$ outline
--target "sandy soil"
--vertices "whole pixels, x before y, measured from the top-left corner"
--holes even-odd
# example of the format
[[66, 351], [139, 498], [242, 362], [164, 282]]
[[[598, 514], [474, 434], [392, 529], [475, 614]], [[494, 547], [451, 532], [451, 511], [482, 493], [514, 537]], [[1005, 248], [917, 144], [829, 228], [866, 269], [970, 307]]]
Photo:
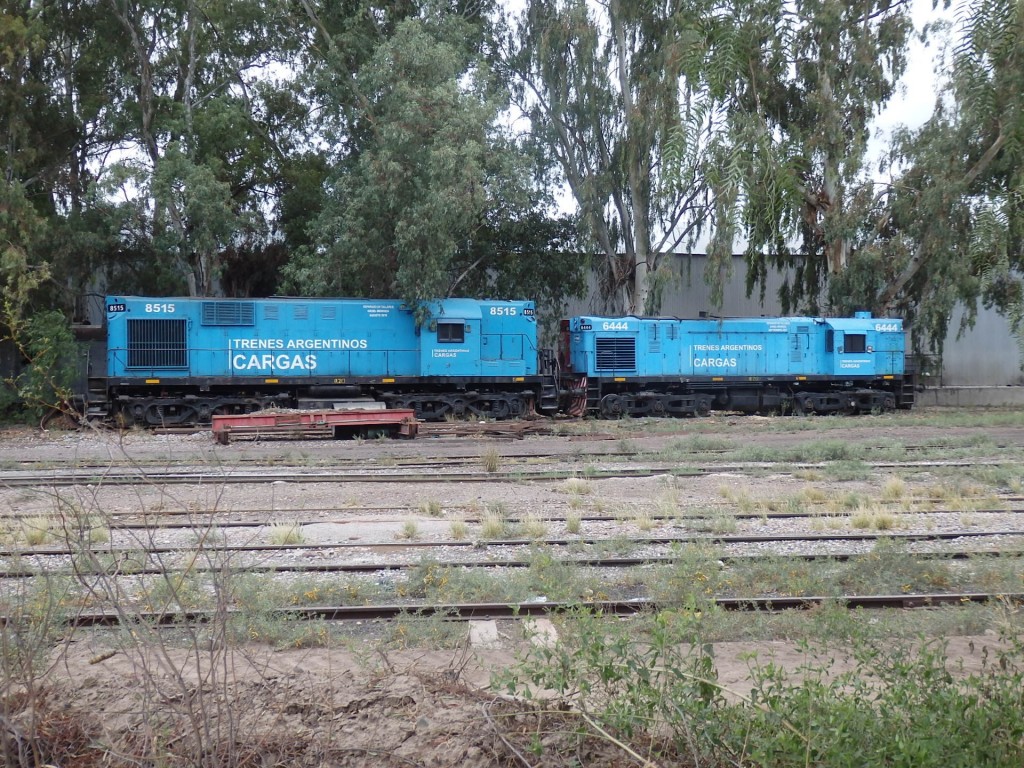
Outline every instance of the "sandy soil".
[[[490, 688], [490, 673], [515, 662], [510, 648], [373, 652], [360, 653], [338, 649], [275, 650], [259, 645], [228, 650], [207, 648], [195, 655], [174, 648], [163, 654], [124, 650], [110, 656], [107, 640], [95, 634], [72, 643], [53, 660], [51, 701], [85, 714], [95, 724], [94, 743], [159, 747], [159, 739], [209, 726], [208, 739], [236, 743], [236, 756], [249, 764], [264, 766], [334, 765], [353, 766], [476, 766], [519, 765], [515, 751], [529, 749], [532, 706], [512, 700]], [[814, 661], [792, 644], [774, 643], [720, 643], [715, 649], [720, 682], [732, 695], [749, 693], [750, 654], [792, 670]], [[949, 638], [949, 657], [967, 671], [976, 671], [995, 645], [994, 638]], [[625, 765], [630, 763], [611, 744], [591, 744], [588, 765]], [[850, 661], [839, 659], [834, 668], [837, 674], [850, 668]], [[559, 765], [534, 757], [530, 765]], [[501, 634], [518, 634], [518, 629], [502, 627]]]

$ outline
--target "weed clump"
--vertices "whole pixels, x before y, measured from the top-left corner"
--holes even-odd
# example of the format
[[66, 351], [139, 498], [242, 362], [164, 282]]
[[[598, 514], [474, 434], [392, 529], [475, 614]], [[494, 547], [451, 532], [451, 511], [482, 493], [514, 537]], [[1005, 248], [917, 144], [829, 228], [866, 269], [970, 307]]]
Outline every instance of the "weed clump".
[[300, 545], [306, 542], [301, 526], [297, 523], [275, 523], [270, 526], [269, 537], [270, 543], [278, 546], [293, 545]]
[[494, 448], [490, 448], [481, 455], [481, 464], [484, 470], [489, 473], [496, 473], [500, 467], [501, 457], [498, 451]]
[[[619, 750], [623, 763], [641, 764], [656, 743], [659, 765], [746, 765], [855, 767], [868, 766], [905, 766], [941, 768], [951, 765], [985, 765], [1000, 768], [1024, 764], [1024, 723], [1019, 716], [1020, 691], [1024, 683], [1024, 643], [1018, 634], [1005, 638], [1001, 650], [985, 651], [980, 671], [969, 673], [949, 663], [942, 641], [881, 643], [855, 636], [844, 649], [856, 663], [852, 669], [839, 665], [834, 648], [824, 640], [803, 643], [801, 653], [808, 660], [795, 671], [753, 656], [748, 660], [749, 680], [741, 690], [727, 688], [719, 679], [718, 664], [705, 630], [705, 612], [692, 603], [651, 615], [646, 623], [610, 621], [582, 609], [564, 618], [559, 630], [559, 643], [531, 643], [513, 670], [495, 675], [492, 685], [529, 700], [537, 689], [552, 691], [562, 702], [546, 700], [542, 711], [520, 735], [522, 743], [513, 747], [526, 752], [531, 746], [544, 764], [568, 764], [580, 751]], [[528, 740], [538, 732], [545, 734], [543, 742]]]

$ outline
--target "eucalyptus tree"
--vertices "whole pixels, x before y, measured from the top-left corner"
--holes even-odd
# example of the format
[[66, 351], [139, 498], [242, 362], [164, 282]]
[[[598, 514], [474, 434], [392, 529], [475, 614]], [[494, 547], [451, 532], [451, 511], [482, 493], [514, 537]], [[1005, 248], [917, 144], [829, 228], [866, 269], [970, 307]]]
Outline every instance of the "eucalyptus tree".
[[268, 216], [278, 191], [277, 183], [289, 152], [299, 140], [288, 138], [297, 131], [295, 102], [302, 100], [290, 90], [284, 63], [293, 58], [302, 37], [286, 6], [243, 0], [203, 2], [180, 0], [167, 2], [106, 0], [126, 43], [120, 118], [126, 128], [125, 143], [136, 150], [109, 176], [108, 195], [120, 186], [128, 201], [126, 216], [159, 253], [172, 262], [192, 295], [209, 293], [218, 274], [220, 255], [229, 248], [257, 251], [274, 235]]
[[669, 272], [662, 256], [689, 246], [702, 234], [708, 200], [703, 171], [703, 151], [720, 116], [715, 111], [722, 93], [706, 70], [707, 56], [723, 19], [714, 0], [660, 0], [638, 3], [609, 0], [605, 4], [580, 0], [529, 0], [507, 37], [503, 57], [521, 109], [572, 194], [581, 228], [591, 246], [599, 255], [603, 294], [610, 311], [657, 312]]
[[941, 87], [933, 116], [919, 129], [897, 131], [881, 169], [868, 168], [865, 161], [872, 120], [888, 102], [904, 69], [909, 21], [907, 4], [873, 0], [850, 3], [827, 0], [803, 0], [735, 5], [743, 65], [730, 112], [729, 130], [715, 146], [715, 168], [724, 169], [712, 179], [717, 213], [711, 252], [720, 262], [730, 257], [735, 239], [746, 239], [750, 286], [763, 285], [768, 269], [783, 270], [787, 276], [780, 297], [785, 309], [846, 312], [860, 308], [902, 316], [915, 325], [915, 345], [940, 351], [955, 306], [964, 305], [970, 323], [980, 300], [1006, 312], [1017, 332], [1024, 322], [1024, 293], [1020, 284], [1022, 218], [1020, 212], [1024, 52], [1018, 31], [1024, 21], [1020, 5], [1010, 0], [989, 0], [961, 5], [945, 60], [947, 76]]
[[736, 0], [731, 4], [731, 32], [720, 39], [715, 62], [726, 63], [735, 78], [725, 127], [712, 142], [709, 180], [715, 202], [713, 234], [709, 246], [712, 279], [720, 281], [738, 243], [745, 241], [748, 264], [748, 291], [759, 286], [762, 294], [769, 269], [782, 271], [786, 277], [779, 297], [784, 311], [819, 312], [825, 304], [845, 308], [851, 303], [843, 294], [841, 277], [860, 259], [862, 252], [875, 246], [888, 221], [885, 202], [891, 188], [875, 184], [873, 171], [867, 164], [872, 123], [893, 97], [906, 64], [908, 36], [912, 28], [907, 0]]
[[470, 3], [468, 8], [429, 6], [399, 21], [355, 72], [344, 71], [347, 60], [337, 36], [330, 38], [333, 52], [322, 72], [319, 87], [326, 97], [336, 93], [336, 110], [325, 109], [332, 141], [331, 170], [327, 175], [321, 212], [308, 228], [313, 242], [295, 254], [286, 268], [290, 287], [302, 293], [397, 296], [421, 307], [425, 300], [452, 295], [517, 295], [557, 302], [580, 287], [581, 261], [557, 252], [566, 247], [567, 229], [545, 215], [545, 190], [532, 181], [532, 158], [500, 118], [508, 98], [481, 52], [487, 24], [485, 4]]
[[935, 350], [940, 350], [954, 306], [959, 303], [966, 307], [965, 322], [972, 322], [979, 300], [1004, 312], [1024, 349], [1024, 287], [1020, 278], [1024, 262], [1024, 212], [1020, 203], [1024, 192], [1024, 43], [1019, 32], [1024, 25], [1024, 7], [1011, 0], [985, 0], [979, 3], [964, 3], [957, 9], [942, 91], [934, 115], [920, 130], [900, 133], [892, 158], [904, 168], [895, 193], [890, 226], [891, 257], [885, 279], [879, 284], [865, 280], [880, 310], [915, 311]]
[[0, 236], [6, 324], [9, 330], [20, 323], [29, 307], [55, 304], [69, 311], [67, 266], [53, 248], [55, 233], [65, 219], [81, 215], [87, 205], [97, 157], [102, 154], [110, 141], [109, 104], [102, 89], [114, 67], [107, 31], [95, 3], [70, 0], [38, 2], [7, 2], [0, 17], [0, 165], [4, 169], [0, 183]]

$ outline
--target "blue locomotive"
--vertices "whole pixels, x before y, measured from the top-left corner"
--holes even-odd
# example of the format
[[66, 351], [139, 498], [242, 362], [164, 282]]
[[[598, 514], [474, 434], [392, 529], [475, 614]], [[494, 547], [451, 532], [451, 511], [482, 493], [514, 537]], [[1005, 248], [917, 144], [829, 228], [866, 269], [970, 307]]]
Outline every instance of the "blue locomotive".
[[208, 422], [213, 414], [247, 412], [268, 407], [330, 407], [340, 400], [372, 398], [391, 407], [412, 408], [424, 419], [440, 419], [450, 414], [500, 419], [520, 416], [534, 408], [553, 411], [558, 407], [553, 377], [538, 374], [537, 326], [533, 302], [445, 299], [425, 305], [429, 321], [418, 325], [412, 308], [396, 300], [278, 298], [249, 300], [107, 296], [106, 301], [106, 382], [93, 381], [94, 394], [103, 389], [107, 414], [129, 422], [156, 425]]
[[567, 411], [574, 414], [597, 413], [608, 418], [623, 415], [701, 415], [715, 409], [755, 412], [833, 413], [890, 410], [898, 406], [908, 408], [913, 401], [913, 383], [905, 370], [905, 338], [901, 319], [875, 318], [861, 311], [852, 318], [780, 317], [766, 318], [683, 319], [579, 316], [563, 322], [561, 360], [573, 393]]
[[92, 328], [87, 391], [81, 404], [87, 416], [153, 426], [209, 422], [214, 414], [245, 413], [271, 407], [332, 408], [344, 401], [372, 407], [412, 408], [421, 419], [438, 420], [453, 415], [502, 420], [533, 414], [584, 416], [702, 415], [716, 409], [747, 412], [850, 413], [911, 407], [914, 397], [913, 375], [905, 366], [905, 340], [902, 321], [859, 313], [853, 318], [809, 317], [702, 319], [579, 316], [562, 321], [559, 354], [540, 348], [534, 302], [444, 299], [414, 309], [398, 300], [275, 298], [254, 300], [107, 296], [104, 329]]

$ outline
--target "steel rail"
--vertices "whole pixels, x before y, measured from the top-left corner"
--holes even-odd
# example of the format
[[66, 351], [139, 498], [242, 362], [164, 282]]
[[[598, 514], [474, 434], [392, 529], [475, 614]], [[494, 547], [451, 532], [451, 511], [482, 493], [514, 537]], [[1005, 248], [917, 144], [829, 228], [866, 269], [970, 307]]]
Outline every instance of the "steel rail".
[[[264, 527], [269, 524], [266, 520], [217, 520], [214, 515], [243, 514], [238, 511], [204, 511], [161, 512], [145, 513], [155, 515], [186, 515], [193, 519], [187, 520], [125, 522], [110, 522], [106, 527], [112, 530], [158, 530], [189, 529], [197, 527], [196, 517], [205, 516], [209, 518], [208, 523], [220, 529], [235, 528]], [[820, 519], [822, 513], [794, 512], [726, 512], [733, 520], [781, 520]], [[326, 511], [337, 513], [365, 511], [401, 512], [405, 515], [401, 519], [384, 517], [372, 519], [373, 523], [390, 522], [403, 522], [417, 506], [378, 508], [351, 508]], [[651, 513], [646, 516], [655, 521], [696, 522], [715, 518], [712, 514], [687, 514], [684, 510], [677, 514], [667, 513]], [[366, 519], [319, 518], [303, 520], [288, 520], [289, 524], [297, 526], [322, 525], [357, 525], [367, 523]], [[930, 509], [926, 510], [900, 510], [899, 516], [919, 515], [964, 514], [964, 510]], [[622, 518], [610, 515], [584, 513], [579, 515], [580, 522], [622, 522]], [[989, 508], [970, 510], [970, 515], [1023, 514], [1024, 509], [1006, 509]], [[543, 522], [565, 522], [565, 515], [540, 513], [530, 517]], [[279, 515], [316, 510], [258, 510], [244, 514], [272, 514]], [[21, 515], [7, 516], [7, 519], [36, 518], [40, 513], [34, 512]], [[462, 516], [459, 520], [469, 523], [482, 522], [481, 516]], [[510, 515], [506, 519], [509, 523], [522, 523], [526, 517]], [[107, 518], [134, 515], [139, 513], [107, 513]], [[848, 514], [853, 515], [857, 510], [850, 510]], [[843, 513], [829, 512], [834, 516]]]
[[[196, 520], [206, 518], [247, 515], [256, 517], [273, 515], [378, 513], [399, 512], [405, 514], [418, 511], [418, 505], [388, 505], [383, 506], [307, 507], [258, 508], [162, 509], [104, 512], [101, 517], [113, 529], [168, 529], [196, 527]], [[723, 511], [736, 520], [761, 519], [812, 519], [821, 517], [822, 512], [754, 511], [746, 512], [734, 510], [735, 502], [715, 500], [702, 503], [692, 511], [685, 507], [680, 507], [677, 513], [650, 513], [653, 520], [701, 520], [713, 516], [706, 511], [712, 508]], [[914, 509], [899, 511], [902, 515], [964, 514], [964, 509]], [[216, 519], [216, 527], [243, 527], [267, 525], [266, 520], [228, 520]], [[329, 519], [320, 518], [305, 520], [288, 520], [297, 525], [361, 523], [365, 520]], [[1005, 514], [1024, 513], [1024, 508], [992, 508], [969, 509], [970, 514]], [[580, 517], [581, 521], [598, 522], [621, 522], [621, 517], [604, 514], [590, 514], [583, 512]], [[46, 513], [37, 510], [5, 514], [2, 519], [12, 520], [36, 518]], [[875, 500], [881, 504], [897, 504], [905, 501], [929, 504], [940, 499], [908, 497], [892, 500]], [[565, 521], [565, 514], [541, 513], [535, 516], [545, 522]], [[990, 501], [995, 498], [1008, 502], [1018, 502], [1024, 500], [1022, 496], [1000, 496], [993, 494], [977, 500]], [[189, 518], [183, 521], [155, 521], [147, 518], [164, 518]], [[471, 516], [459, 518], [467, 522], [479, 522], [482, 518]], [[113, 522], [119, 519], [143, 518], [138, 522]], [[523, 518], [512, 515], [507, 518], [510, 522], [521, 522]], [[452, 504], [450, 508], [464, 508], [464, 504]], [[845, 511], [831, 511], [827, 514], [841, 514]], [[851, 515], [856, 510], [847, 510]]]
[[[396, 474], [385, 470], [375, 473], [341, 473], [328, 471], [299, 473], [218, 471], [189, 472], [183, 471], [153, 472], [146, 471], [89, 473], [66, 470], [61, 474], [1, 472], [0, 487], [65, 487], [87, 485], [91, 486], [213, 484], [263, 484], [276, 482], [301, 483], [429, 483], [518, 481], [554, 481], [580, 476], [577, 469], [551, 469], [534, 472], [491, 472]], [[773, 469], [780, 474], [790, 474], [795, 471], [825, 467], [828, 463], [792, 463], [784, 462], [755, 462], [707, 467], [668, 466], [626, 467], [609, 470], [594, 470], [586, 475], [587, 480], [637, 478], [645, 478], [663, 475], [694, 476], [725, 472], [740, 473], [747, 471]], [[974, 468], [981, 466], [995, 467], [1018, 463], [1011, 459], [988, 461], [894, 462], [864, 462], [865, 467], [876, 469]], [[785, 465], [785, 471], [778, 469], [777, 464]]]
[[[38, 576], [97, 576], [101, 575], [132, 577], [147, 575], [194, 573], [222, 573], [226, 570], [235, 573], [285, 574], [289, 573], [364, 574], [413, 570], [423, 567], [424, 562], [410, 563], [295, 563], [238, 565], [226, 567], [219, 565], [192, 565], [185, 567], [170, 567], [150, 565], [121, 570], [116, 566], [110, 569], [92, 570], [81, 568], [58, 568], [34, 571], [29, 569], [0, 570], [0, 579], [32, 578]], [[819, 561], [840, 563], [870, 557], [869, 553], [805, 553], [730, 555], [722, 555], [715, 558], [725, 565], [734, 565], [770, 559], [776, 561], [812, 562]], [[613, 569], [675, 564], [681, 559], [672, 555], [650, 555], [635, 557], [591, 557], [558, 559], [556, 564], [574, 567], [588, 567]], [[999, 551], [981, 550], [938, 552], [907, 553], [903, 556], [916, 560], [962, 560], [1024, 557], [1024, 549]], [[442, 568], [476, 570], [489, 570], [501, 568], [529, 568], [534, 564], [531, 560], [492, 560], [430, 561], [430, 565]]]
[[[0, 472], [0, 487], [63, 487], [83, 485], [108, 486], [150, 484], [157, 485], [204, 484], [263, 484], [276, 482], [301, 483], [409, 483], [490, 482], [507, 480], [538, 481], [560, 480], [579, 476], [578, 470], [547, 470], [540, 472], [488, 472], [397, 474], [384, 469], [374, 473], [343, 473], [331, 471], [306, 472], [305, 473], [264, 471], [210, 471], [196, 472], [176, 471], [158, 472], [154, 471], [108, 472], [97, 473], [66, 471], [60, 474]], [[697, 469], [672, 467], [638, 467], [594, 472], [588, 479], [603, 477], [609, 479], [633, 477], [641, 478], [667, 474], [686, 475], [698, 475], [703, 473]]]
[[[967, 531], [912, 533], [868, 532], [839, 534], [729, 535], [648, 536], [617, 539], [617, 543], [630, 546], [708, 543], [717, 544], [760, 543], [808, 543], [891, 540], [908, 542], [1001, 537], [1024, 537], [1024, 530], [1002, 530], [998, 531]], [[534, 545], [562, 546], [606, 543], [610, 539], [587, 537], [554, 537], [541, 539], [509, 539], [379, 542], [373, 541], [326, 543], [281, 544], [215, 545], [204, 547], [205, 551], [219, 553], [317, 551], [337, 549], [397, 549], [509, 547], [522, 547]], [[133, 554], [168, 554], [196, 551], [196, 547], [178, 545], [143, 548], [112, 547], [96, 546], [91, 549], [92, 553], [110, 555]], [[30, 556], [73, 556], [81, 550], [38, 547], [34, 548], [0, 549], [0, 557], [22, 558]]]
[[[231, 456], [230, 460], [218, 460], [211, 462], [218, 466], [238, 466], [271, 464], [275, 467], [316, 467], [365, 464], [366, 457], [332, 456], [326, 459], [305, 458], [301, 459], [275, 455], [271, 456]], [[583, 454], [553, 451], [505, 454], [502, 459], [552, 459], [579, 463], [583, 460], [655, 458], [661, 452], [654, 450], [626, 451], [611, 449], [606, 451], [596, 451]], [[435, 467], [440, 460], [448, 464], [467, 464], [480, 463], [480, 453], [457, 454], [446, 451], [443, 457], [430, 458], [388, 456], [388, 461], [399, 467]], [[150, 459], [134, 459], [115, 462], [84, 459], [71, 464], [76, 469], [85, 470], [154, 467], [168, 464], [168, 460]], [[986, 446], [900, 445], [908, 453], [932, 450], [960, 451], [984, 448], [994, 452], [1016, 447], [1002, 444]], [[69, 463], [50, 459], [25, 459], [9, 461], [7, 466], [24, 470], [66, 468]], [[743, 445], [730, 448], [695, 448], [684, 451], [696, 458], [711, 455], [719, 455], [744, 450]], [[877, 446], [881, 450], [898, 450], [893, 446]], [[867, 446], [868, 451], [875, 446]]]
[[[391, 620], [401, 617], [438, 617], [451, 620], [513, 619], [586, 611], [615, 616], [621, 616], [665, 610], [674, 610], [675, 606], [644, 599], [619, 601], [543, 602], [444, 604], [433, 605], [418, 603], [369, 606], [304, 606], [283, 608], [275, 612], [281, 616], [302, 620], [359, 621]], [[706, 603], [729, 611], [765, 611], [806, 610], [825, 604], [838, 604], [850, 609], [915, 609], [972, 604], [984, 604], [995, 600], [1024, 603], [1024, 593], [947, 593], [935, 594], [817, 596], [792, 597], [786, 596], [765, 596], [730, 598], [708, 598]], [[167, 626], [202, 623], [243, 613], [237, 609], [221, 610], [153, 611], [83, 611], [68, 617], [65, 624], [77, 627], [116, 626], [123, 622]], [[0, 614], [0, 624], [5, 626], [12, 620]]]

